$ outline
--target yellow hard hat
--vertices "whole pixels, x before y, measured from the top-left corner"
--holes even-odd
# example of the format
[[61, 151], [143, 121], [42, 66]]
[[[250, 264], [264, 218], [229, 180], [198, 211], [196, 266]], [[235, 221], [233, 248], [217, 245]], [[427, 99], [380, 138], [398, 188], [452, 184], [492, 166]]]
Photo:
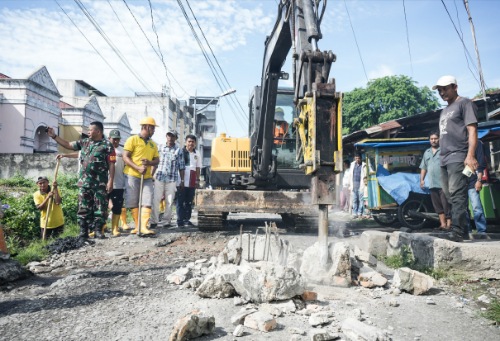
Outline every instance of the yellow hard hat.
[[155, 121], [154, 118], [150, 117], [145, 117], [140, 121], [140, 125], [148, 125], [157, 126]]

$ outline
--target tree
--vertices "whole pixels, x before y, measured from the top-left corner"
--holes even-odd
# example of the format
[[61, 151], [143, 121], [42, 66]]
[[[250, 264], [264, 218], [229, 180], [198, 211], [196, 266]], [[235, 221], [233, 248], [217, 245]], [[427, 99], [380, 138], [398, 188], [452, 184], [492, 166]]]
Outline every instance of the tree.
[[358, 88], [344, 94], [343, 105], [343, 132], [347, 134], [384, 122], [395, 119], [413, 115], [431, 110], [435, 110], [439, 108], [439, 104], [437, 96], [426, 86], [420, 88], [416, 86], [417, 82], [406, 76], [402, 75], [398, 76], [388, 76], [369, 81], [366, 89]]
[[[485, 89], [486, 94], [489, 95], [493, 93], [495, 93], [499, 91], [500, 89], [498, 88], [487, 88], [489, 89]], [[480, 92], [473, 97], [475, 98], [483, 98], [483, 94], [484, 93]]]

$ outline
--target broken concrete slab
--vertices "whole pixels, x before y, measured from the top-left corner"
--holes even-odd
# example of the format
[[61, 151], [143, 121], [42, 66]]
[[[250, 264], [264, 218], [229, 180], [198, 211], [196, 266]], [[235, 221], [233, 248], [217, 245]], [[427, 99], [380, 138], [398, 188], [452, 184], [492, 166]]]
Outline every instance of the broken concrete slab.
[[393, 282], [394, 287], [407, 292], [411, 293], [415, 295], [419, 295], [423, 294], [427, 292], [433, 287], [434, 283], [433, 278], [427, 275], [417, 271], [404, 267], [406, 268], [400, 268], [396, 270], [394, 275]]
[[387, 279], [376, 271], [371, 271], [373, 272], [365, 272], [361, 273], [358, 277], [359, 284], [366, 288], [380, 287], [384, 287], [387, 283]]
[[390, 337], [384, 332], [380, 329], [361, 322], [356, 319], [352, 318], [348, 318], [342, 322], [341, 328], [344, 335], [350, 340], [376, 341], [389, 341]]
[[[471, 277], [482, 278], [500, 279], [500, 247], [500, 243], [488, 241], [467, 241], [462, 243], [458, 243], [424, 234], [395, 232], [391, 233], [387, 233], [375, 231], [364, 231], [360, 238], [360, 248], [373, 254], [380, 252], [384, 249], [386, 250], [385, 255], [390, 255], [399, 254], [404, 246], [412, 253], [417, 266], [436, 268], [452, 269], [464, 272]], [[385, 247], [381, 245], [385, 239]]]
[[339, 242], [335, 243], [331, 242], [328, 245], [328, 250], [329, 258], [325, 266], [319, 266], [318, 261], [321, 251], [318, 241], [314, 245], [305, 250], [302, 259], [302, 263], [300, 268], [300, 272], [306, 280], [313, 283], [346, 287], [351, 284], [351, 271], [350, 248], [348, 244], [343, 242]]
[[220, 290], [227, 290], [229, 287], [223, 284], [228, 283], [239, 295], [256, 303], [287, 300], [304, 292], [304, 280], [295, 269], [289, 268], [270, 262], [259, 262], [257, 263], [246, 263], [239, 266], [232, 264], [224, 264], [218, 267], [215, 272], [207, 276], [204, 281], [197, 290], [198, 294], [203, 297], [215, 297]]
[[231, 317], [231, 323], [236, 326], [238, 325], [242, 325], [243, 324], [246, 317], [247, 316], [258, 311], [257, 309], [253, 308], [246, 308], [246, 307], [239, 310], [236, 314]]

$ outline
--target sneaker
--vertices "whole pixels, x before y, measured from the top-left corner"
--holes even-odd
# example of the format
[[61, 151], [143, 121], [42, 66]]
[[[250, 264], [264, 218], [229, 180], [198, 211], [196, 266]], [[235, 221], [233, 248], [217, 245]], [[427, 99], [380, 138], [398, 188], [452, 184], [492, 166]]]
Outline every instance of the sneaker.
[[153, 223], [155, 224], [150, 224], [149, 228], [152, 229], [156, 229], [158, 225], [159, 224]]
[[178, 228], [184, 227], [184, 223], [182, 222], [177, 222], [177, 227], [180, 227]]
[[189, 221], [185, 221], [184, 224], [184, 225], [189, 226], [194, 226], [194, 224], [193, 223]]

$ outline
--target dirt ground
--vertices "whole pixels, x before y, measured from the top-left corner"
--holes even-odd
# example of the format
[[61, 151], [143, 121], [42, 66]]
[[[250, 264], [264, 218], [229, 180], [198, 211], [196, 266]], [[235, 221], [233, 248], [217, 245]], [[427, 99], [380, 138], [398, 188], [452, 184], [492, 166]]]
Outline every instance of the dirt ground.
[[[277, 318], [278, 328], [267, 333], [245, 328], [244, 336], [236, 337], [232, 334], [235, 328], [230, 320], [242, 307], [235, 305], [234, 299], [206, 299], [198, 297], [194, 291], [167, 282], [167, 276], [190, 262], [218, 255], [228, 241], [239, 233], [239, 224], [243, 223], [245, 232], [253, 232], [266, 221], [280, 220], [271, 216], [262, 218], [241, 216], [231, 218], [231, 228], [222, 232], [202, 233], [195, 227], [180, 229], [158, 229], [157, 238], [142, 238], [131, 235], [95, 241], [93, 245], [52, 257], [37, 267], [51, 272], [37, 274], [28, 279], [0, 287], [0, 340], [167, 340], [176, 321], [196, 308], [215, 317], [216, 328], [213, 334], [201, 337], [197, 340], [292, 340], [311, 340], [312, 328], [307, 314], [289, 313]], [[347, 341], [341, 330], [342, 321], [351, 316], [368, 325], [379, 328], [394, 340], [500, 340], [500, 328], [481, 316], [485, 304], [476, 300], [481, 292], [498, 298], [500, 291], [498, 282], [482, 280], [454, 285], [439, 282], [429, 295], [419, 296], [398, 292], [392, 288], [368, 289], [360, 287], [341, 288], [309, 285], [309, 289], [318, 292], [318, 301], [308, 302], [310, 309], [331, 312], [330, 322], [321, 327]], [[371, 220], [352, 222], [338, 214], [331, 221], [332, 241], [346, 235], [345, 240], [355, 244], [361, 231], [378, 227]], [[317, 240], [315, 233], [301, 234], [286, 233], [281, 236], [300, 249], [305, 249]]]

